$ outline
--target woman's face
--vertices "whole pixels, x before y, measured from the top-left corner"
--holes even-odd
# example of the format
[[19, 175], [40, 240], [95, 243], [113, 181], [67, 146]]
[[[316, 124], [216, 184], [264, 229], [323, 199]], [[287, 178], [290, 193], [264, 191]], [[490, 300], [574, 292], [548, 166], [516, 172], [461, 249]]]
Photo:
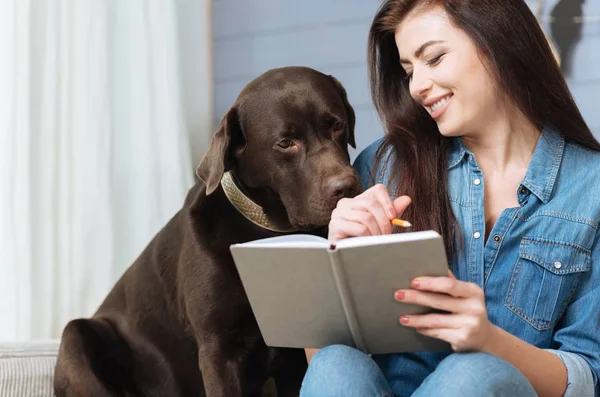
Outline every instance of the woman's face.
[[463, 31], [452, 25], [445, 11], [438, 7], [428, 9], [414, 10], [406, 16], [396, 29], [395, 38], [401, 65], [406, 72], [412, 97], [427, 110], [431, 117], [437, 122], [440, 132], [446, 136], [464, 136], [476, 134], [495, 122], [501, 109], [494, 80], [485, 67], [473, 42]]

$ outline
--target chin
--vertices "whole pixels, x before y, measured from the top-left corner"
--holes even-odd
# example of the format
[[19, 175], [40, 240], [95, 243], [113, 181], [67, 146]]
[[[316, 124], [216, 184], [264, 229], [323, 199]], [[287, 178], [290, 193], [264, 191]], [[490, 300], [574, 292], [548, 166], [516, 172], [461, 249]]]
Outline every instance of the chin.
[[442, 136], [450, 138], [451, 137], [456, 137], [461, 136], [461, 132], [460, 134], [461, 129], [450, 125], [447, 123], [441, 122], [443, 123], [438, 123], [438, 129]]

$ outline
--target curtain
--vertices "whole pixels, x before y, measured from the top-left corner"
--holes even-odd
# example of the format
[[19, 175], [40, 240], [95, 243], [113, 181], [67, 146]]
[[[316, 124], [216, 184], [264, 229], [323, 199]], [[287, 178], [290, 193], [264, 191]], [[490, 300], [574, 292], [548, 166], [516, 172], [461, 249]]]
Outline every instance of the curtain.
[[182, 106], [177, 41], [176, 5], [174, 0], [3, 0], [0, 5], [0, 83], [0, 340], [22, 340], [58, 338], [69, 319], [92, 315], [114, 283], [160, 229], [181, 207], [186, 193], [193, 182], [193, 168]]

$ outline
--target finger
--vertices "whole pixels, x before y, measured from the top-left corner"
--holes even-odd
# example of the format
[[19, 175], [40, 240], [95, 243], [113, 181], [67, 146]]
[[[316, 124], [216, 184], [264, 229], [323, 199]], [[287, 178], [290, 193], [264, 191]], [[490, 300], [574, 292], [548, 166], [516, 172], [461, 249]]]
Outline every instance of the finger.
[[380, 203], [376, 203], [367, 210], [372, 215], [374, 220], [377, 224], [378, 228], [380, 232], [376, 234], [391, 234], [392, 228], [391, 220], [386, 213], [386, 211], [383, 206], [382, 207]]
[[375, 207], [381, 207], [385, 215], [386, 210], [375, 195], [373, 191], [367, 195], [363, 195], [352, 198], [343, 198], [339, 200], [336, 206], [337, 213], [344, 213], [353, 210], [368, 211]]
[[412, 202], [409, 196], [402, 196], [392, 201], [386, 188], [382, 188], [375, 191], [377, 198], [385, 212], [385, 218], [382, 216], [377, 218], [380, 223], [382, 229], [387, 233], [392, 233], [392, 227], [391, 220], [395, 218], [400, 218], [408, 206]]
[[416, 328], [416, 331], [421, 334], [430, 337], [442, 340], [452, 344], [456, 337], [457, 330], [453, 328]]
[[416, 289], [447, 294], [456, 297], [478, 297], [483, 296], [483, 291], [478, 285], [458, 280], [454, 277], [418, 277], [412, 281], [411, 286]]
[[384, 234], [384, 232], [379, 224], [375, 214], [369, 211], [361, 210], [348, 210], [343, 216], [343, 220], [353, 223], [357, 223], [366, 226], [369, 230], [369, 235], [377, 235]]
[[377, 202], [372, 198], [351, 199], [353, 200], [342, 204], [342, 205], [335, 208], [331, 216], [332, 220], [339, 220], [339, 219], [357, 223], [361, 223], [368, 227], [371, 235], [378, 235], [386, 233], [391, 233], [391, 226], [387, 229], [382, 229], [378, 217], [386, 218], [383, 210], [377, 206]]
[[384, 211], [384, 213], [389, 220], [393, 219], [396, 215], [394, 206], [391, 200], [389, 192], [386, 187], [382, 184], [378, 184], [368, 189], [368, 190], [361, 194], [361, 196], [373, 198], [380, 204]]
[[454, 329], [466, 327], [470, 324], [468, 316], [464, 315], [431, 313], [433, 314], [411, 315], [405, 315], [400, 318], [400, 323], [405, 326], [416, 328], [423, 328]]
[[403, 214], [412, 201], [410, 197], [408, 196], [403, 195], [395, 199], [392, 203], [395, 211], [395, 215], [394, 217], [398, 218], [402, 217]]
[[370, 189], [352, 203], [351, 204], [350, 208], [357, 210], [369, 211], [374, 217], [382, 233], [375, 233], [377, 234], [390, 234], [392, 231], [391, 219], [393, 219], [395, 211], [393, 210], [393, 206], [387, 190], [382, 184], [376, 185]]
[[368, 227], [363, 224], [349, 221], [342, 219], [331, 219], [329, 226], [328, 240], [332, 243], [343, 239], [348, 237], [367, 236], [371, 234]]
[[456, 278], [450, 269], [448, 271], [448, 277], [453, 278], [451, 279], [457, 280]]
[[447, 294], [427, 292], [428, 291], [404, 290], [398, 290], [395, 295], [395, 299], [404, 303], [414, 304], [428, 307], [453, 313], [459, 313], [466, 310], [464, 299], [455, 297]]

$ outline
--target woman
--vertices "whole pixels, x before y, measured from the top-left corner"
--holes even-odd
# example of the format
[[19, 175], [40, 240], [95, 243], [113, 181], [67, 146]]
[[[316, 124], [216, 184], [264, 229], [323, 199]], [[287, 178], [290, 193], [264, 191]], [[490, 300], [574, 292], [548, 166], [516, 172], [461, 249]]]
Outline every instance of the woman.
[[450, 342], [453, 351], [369, 356], [348, 347], [330, 345], [313, 356], [302, 389], [301, 396], [516, 396], [600, 396], [600, 248], [598, 228], [600, 220], [600, 146], [586, 125], [568, 89], [541, 29], [523, 0], [387, 0], [373, 20], [369, 40], [369, 63], [373, 98], [387, 135], [361, 153], [354, 164], [365, 187], [373, 186], [356, 198], [340, 200], [330, 223], [329, 239], [391, 233], [390, 219], [401, 216], [414, 224], [413, 230], [435, 229], [444, 237], [451, 269], [448, 277], [414, 279], [411, 289], [394, 292], [396, 300], [440, 309], [450, 314], [411, 315], [399, 319], [401, 324], [423, 334]]

